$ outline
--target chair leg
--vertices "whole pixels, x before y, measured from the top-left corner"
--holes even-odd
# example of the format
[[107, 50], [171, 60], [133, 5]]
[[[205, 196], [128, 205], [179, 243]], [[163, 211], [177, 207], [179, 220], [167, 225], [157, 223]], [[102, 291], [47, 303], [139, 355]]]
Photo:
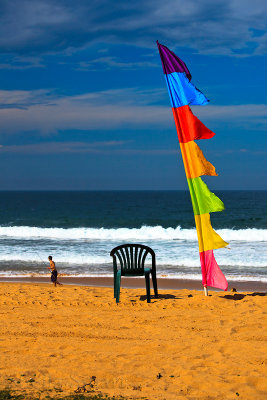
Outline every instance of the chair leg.
[[149, 303], [151, 302], [150, 289], [150, 275], [149, 273], [145, 273], [146, 285], [147, 298], [147, 302]]
[[155, 298], [158, 298], [158, 294], [157, 283], [156, 274], [152, 272], [152, 278], [153, 286], [154, 290]]
[[114, 298], [116, 298], [116, 285], [117, 277], [117, 273], [114, 272]]
[[121, 273], [119, 272], [117, 273], [116, 282], [116, 303], [119, 303], [120, 295], [120, 291], [121, 277]]

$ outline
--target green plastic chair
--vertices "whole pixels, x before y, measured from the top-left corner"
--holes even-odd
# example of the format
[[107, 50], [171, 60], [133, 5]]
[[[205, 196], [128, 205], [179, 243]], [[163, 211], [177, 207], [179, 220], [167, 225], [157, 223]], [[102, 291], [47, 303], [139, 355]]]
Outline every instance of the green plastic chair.
[[[147, 301], [149, 303], [151, 302], [150, 289], [150, 275], [151, 273], [155, 297], [158, 298], [157, 282], [156, 277], [156, 258], [155, 254], [153, 250], [147, 246], [139, 244], [124, 244], [114, 248], [110, 253], [113, 258], [114, 280], [114, 298], [116, 298], [116, 303], [119, 303], [120, 295], [121, 276], [145, 276], [146, 285]], [[145, 268], [145, 261], [148, 254], [150, 254], [152, 258], [152, 268]], [[119, 267], [118, 269], [117, 259], [119, 262]]]

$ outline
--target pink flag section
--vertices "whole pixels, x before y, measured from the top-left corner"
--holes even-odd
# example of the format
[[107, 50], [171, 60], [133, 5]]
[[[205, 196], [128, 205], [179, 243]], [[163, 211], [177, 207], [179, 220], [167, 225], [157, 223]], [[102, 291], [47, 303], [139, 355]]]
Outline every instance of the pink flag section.
[[208, 250], [199, 253], [200, 255], [201, 266], [202, 272], [202, 282], [205, 287], [209, 286], [211, 287], [215, 287], [223, 290], [226, 291], [228, 287], [228, 283], [225, 277], [219, 267], [214, 257], [213, 250]]

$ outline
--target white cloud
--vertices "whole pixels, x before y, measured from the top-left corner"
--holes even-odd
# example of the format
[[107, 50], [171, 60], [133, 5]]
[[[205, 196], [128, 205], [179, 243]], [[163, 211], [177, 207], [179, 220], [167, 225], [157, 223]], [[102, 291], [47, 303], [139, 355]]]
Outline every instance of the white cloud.
[[198, 106], [194, 107], [194, 113], [201, 119], [217, 121], [219, 122], [232, 123], [236, 124], [240, 126], [245, 124], [247, 129], [255, 129], [257, 125], [267, 125], [267, 104], [242, 104], [240, 105], [221, 105], [219, 106], [211, 105], [204, 107], [200, 107]]
[[[57, 96], [55, 93], [43, 90], [31, 91], [0, 91], [0, 117], [1, 121], [0, 134], [8, 134], [32, 131], [36, 131], [38, 135], [48, 135], [55, 134], [60, 130], [103, 130], [122, 129], [126, 130], [135, 129], [153, 129], [158, 130], [174, 128], [173, 118], [170, 106], [159, 105], [166, 94], [162, 89], [144, 90], [136, 88], [126, 88], [128, 89], [109, 90], [100, 92], [86, 93], [82, 95], [68, 96]], [[194, 107], [193, 111], [203, 122], [210, 121], [220, 124], [227, 124], [237, 127], [243, 127], [247, 130], [252, 129], [263, 129], [267, 124], [267, 104], [246, 104], [244, 105], [225, 105], [219, 106], [209, 105], [205, 107]]]
[[78, 67], [75, 68], [78, 70], [86, 71], [90, 70], [90, 71], [94, 70], [116, 68], [125, 69], [127, 70], [144, 68], [146, 69], [158, 67], [159, 65], [158, 63], [154, 63], [149, 61], [133, 62], [123, 62], [119, 61], [116, 57], [99, 57], [101, 58], [94, 59], [90, 61], [83, 61], [79, 62]]
[[91, 130], [103, 129], [108, 130], [116, 128], [148, 128], [146, 127], [155, 128], [164, 122], [170, 125], [170, 121], [168, 121], [171, 111], [165, 107], [157, 106], [148, 103], [151, 93], [156, 93], [156, 90], [146, 91], [131, 89], [113, 90], [85, 94], [76, 96], [56, 97], [49, 92], [35, 91], [0, 91], [0, 116], [1, 120], [0, 133], [15, 133], [25, 131], [38, 131], [42, 134], [52, 134], [60, 130], [72, 129]]
[[110, 154], [112, 151], [112, 154], [125, 155], [143, 154], [156, 155], [168, 155], [175, 154], [175, 156], [180, 149], [158, 149], [128, 148], [127, 146], [132, 141], [120, 141], [86, 142], [46, 142], [16, 145], [0, 145], [0, 153], [31, 154], [60, 154], [64, 153], [79, 154]]
[[42, 61], [41, 57], [34, 57], [26, 56], [28, 57], [14, 56], [16, 57], [9, 56], [5, 55], [7, 56], [2, 57], [2, 63], [0, 63], [0, 69], [20, 70], [24, 70], [32, 68], [45, 68], [45, 66]]
[[118, 148], [128, 142], [124, 141], [104, 141], [102, 142], [46, 142], [30, 144], [16, 145], [8, 145], [6, 146], [0, 145], [0, 153], [13, 153], [34, 154], [73, 153], [97, 153], [104, 152], [112, 148]]

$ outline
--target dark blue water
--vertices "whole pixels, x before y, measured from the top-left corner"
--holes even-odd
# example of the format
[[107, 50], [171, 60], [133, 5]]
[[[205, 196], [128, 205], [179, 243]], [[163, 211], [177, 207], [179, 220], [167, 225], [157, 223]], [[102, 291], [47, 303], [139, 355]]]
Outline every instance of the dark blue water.
[[[189, 191], [173, 191], [149, 192], [145, 191], [107, 192], [0, 192], [0, 225], [13, 226], [61, 227], [66, 228], [78, 227], [117, 228], [122, 227], [139, 228], [144, 225], [153, 226], [159, 225], [165, 228], [170, 227], [176, 228], [179, 224], [182, 228], [194, 228], [194, 220]], [[212, 218], [217, 228], [240, 229], [248, 228], [267, 229], [267, 191], [219, 191], [215, 193], [225, 203], [225, 210], [220, 213], [213, 213]]]

